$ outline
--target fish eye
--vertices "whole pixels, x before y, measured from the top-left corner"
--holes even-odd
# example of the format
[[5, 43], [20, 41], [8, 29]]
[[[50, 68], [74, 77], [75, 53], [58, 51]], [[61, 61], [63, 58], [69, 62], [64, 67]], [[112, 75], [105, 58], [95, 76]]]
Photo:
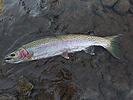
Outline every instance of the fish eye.
[[15, 54], [11, 54], [10, 56], [15, 56]]

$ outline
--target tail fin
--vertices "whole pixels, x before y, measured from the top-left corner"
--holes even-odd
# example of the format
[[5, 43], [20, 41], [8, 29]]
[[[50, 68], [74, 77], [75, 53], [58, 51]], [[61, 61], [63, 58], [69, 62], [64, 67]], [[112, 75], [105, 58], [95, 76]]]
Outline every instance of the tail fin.
[[121, 36], [123, 35], [120, 34], [115, 36], [111, 36], [105, 37], [111, 41], [111, 42], [110, 46], [106, 48], [113, 56], [119, 59], [120, 59], [120, 46], [119, 48], [120, 44]]

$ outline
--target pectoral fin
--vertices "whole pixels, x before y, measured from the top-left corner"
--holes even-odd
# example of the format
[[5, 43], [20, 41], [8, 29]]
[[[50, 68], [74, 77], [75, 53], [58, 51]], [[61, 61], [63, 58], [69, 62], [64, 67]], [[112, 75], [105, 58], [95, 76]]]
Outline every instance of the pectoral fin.
[[63, 57], [67, 59], [69, 59], [68, 55], [68, 51], [66, 51], [61, 54], [62, 56]]

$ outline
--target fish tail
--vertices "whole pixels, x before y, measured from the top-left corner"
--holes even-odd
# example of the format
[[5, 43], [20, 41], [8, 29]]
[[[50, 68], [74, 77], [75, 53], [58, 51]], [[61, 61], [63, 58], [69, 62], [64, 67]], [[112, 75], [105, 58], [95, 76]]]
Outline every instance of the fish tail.
[[111, 43], [110, 42], [110, 46], [106, 48], [113, 56], [119, 59], [120, 59], [120, 43], [122, 34], [121, 34], [114, 36], [109, 36], [105, 38], [109, 39]]

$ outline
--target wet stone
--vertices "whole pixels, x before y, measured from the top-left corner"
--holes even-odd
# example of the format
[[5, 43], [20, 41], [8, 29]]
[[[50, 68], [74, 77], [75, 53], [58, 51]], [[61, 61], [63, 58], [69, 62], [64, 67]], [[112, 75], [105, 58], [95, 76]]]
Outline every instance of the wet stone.
[[119, 0], [114, 7], [114, 9], [117, 13], [121, 14], [125, 14], [129, 9], [130, 8], [130, 4], [128, 0]]
[[0, 100], [17, 100], [17, 98], [11, 95], [7, 94], [3, 95], [0, 95]]
[[131, 0], [132, 5], [133, 4], [133, 0]]
[[18, 80], [16, 85], [16, 89], [20, 94], [24, 95], [28, 95], [29, 97], [31, 90], [32, 90], [34, 86], [22, 75], [21, 75]]
[[94, 4], [92, 6], [92, 10], [93, 14], [97, 9], [98, 11], [98, 5]]
[[[129, 62], [128, 67], [126, 67], [126, 72], [129, 78], [133, 79], [133, 70], [132, 63], [131, 65]], [[129, 85], [132, 87], [133, 87], [133, 85]], [[133, 80], [131, 80], [132, 82], [133, 84]]]
[[133, 5], [130, 5], [130, 12], [133, 13]]
[[112, 85], [114, 84], [110, 82], [104, 82], [100, 84], [100, 87], [101, 91], [105, 98], [108, 98], [108, 100], [114, 100], [115, 96], [116, 98], [117, 91], [114, 89], [113, 89]]
[[102, 5], [107, 7], [111, 7], [119, 0], [100, 0], [102, 1]]
[[98, 15], [104, 19], [108, 18], [107, 17], [106, 13], [104, 13], [103, 8], [104, 7], [100, 6], [94, 4], [92, 7], [92, 12]]
[[129, 30], [128, 26], [124, 25], [120, 25], [121, 29], [126, 32], [127, 31]]
[[42, 92], [34, 96], [34, 99], [37, 100], [54, 100], [53, 96], [54, 98], [54, 96], [50, 94], [45, 92]]
[[133, 62], [133, 51], [129, 51], [126, 55], [126, 58], [131, 62]]
[[124, 69], [122, 64], [114, 64], [116, 65], [112, 65], [109, 69], [109, 71], [112, 81], [113, 83], [114, 81], [113, 86], [113, 87], [121, 91], [125, 91], [129, 89], [128, 84], [128, 77], [124, 74], [126, 74], [125, 69]]
[[[86, 87], [86, 90], [81, 94], [79, 99], [77, 100], [96, 100], [98, 98], [100, 99], [98, 100], [103, 100], [101, 99], [102, 97], [103, 96], [99, 95], [100, 93], [98, 92], [100, 92], [98, 88], [97, 87], [89, 86], [91, 87]], [[78, 99], [73, 99], [76, 100]]]
[[98, 68], [100, 66], [98, 64], [99, 60], [96, 56], [92, 58], [91, 62], [91, 66], [94, 68]]
[[121, 78], [124, 77], [125, 73], [125, 71], [122, 65], [120, 64], [116, 64], [112, 65], [109, 69], [110, 74], [112, 77], [112, 79], [117, 80], [120, 76]]

